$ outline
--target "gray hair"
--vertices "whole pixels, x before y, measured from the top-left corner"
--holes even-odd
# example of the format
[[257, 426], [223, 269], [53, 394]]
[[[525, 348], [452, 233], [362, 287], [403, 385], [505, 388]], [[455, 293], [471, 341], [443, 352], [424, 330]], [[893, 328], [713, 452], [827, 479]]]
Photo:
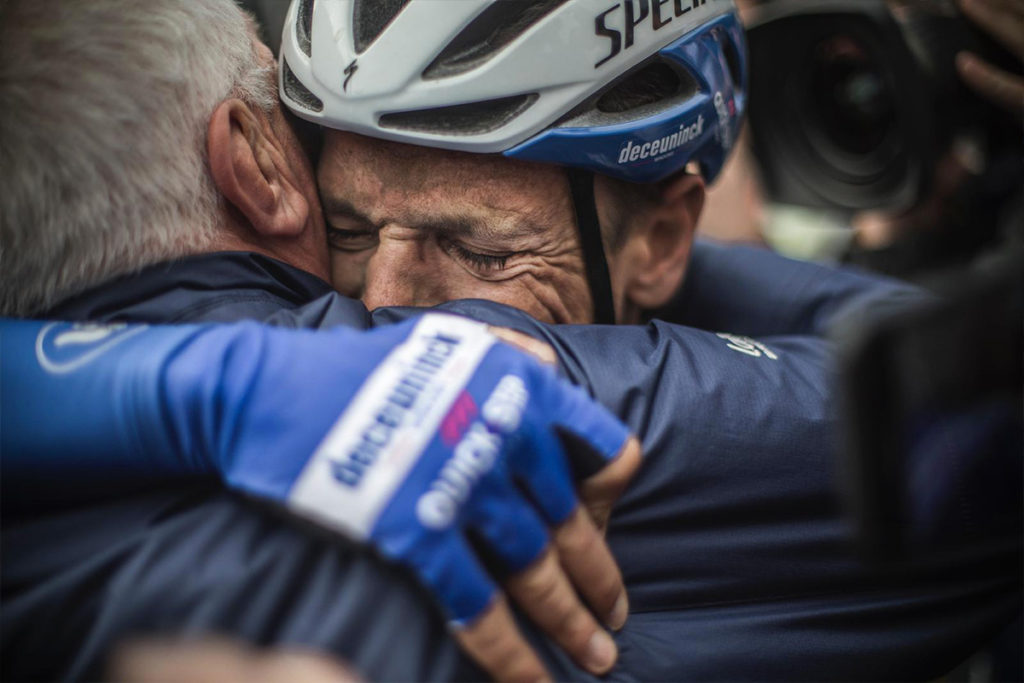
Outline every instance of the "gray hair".
[[269, 64], [260, 63], [248, 17], [230, 0], [6, 0], [0, 3], [0, 196], [0, 314], [33, 315], [88, 287], [157, 262], [208, 250], [215, 244], [224, 211], [208, 170], [205, 138], [209, 117], [220, 102], [233, 95], [265, 111], [276, 105], [276, 94]]

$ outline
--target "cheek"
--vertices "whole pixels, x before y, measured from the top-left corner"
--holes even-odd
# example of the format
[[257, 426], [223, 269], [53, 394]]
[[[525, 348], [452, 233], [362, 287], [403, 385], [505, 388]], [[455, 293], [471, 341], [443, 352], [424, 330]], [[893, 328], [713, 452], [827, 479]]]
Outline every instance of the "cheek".
[[358, 295], [369, 308], [392, 305], [403, 306], [433, 306], [456, 298], [485, 298], [464, 271], [439, 251], [417, 242], [383, 241], [377, 249], [364, 252], [361, 259], [354, 259], [350, 253], [343, 261], [343, 266], [357, 273], [340, 276], [352, 281], [358, 279]]
[[361, 298], [365, 285], [367, 265], [372, 254], [370, 250], [363, 252], [345, 252], [337, 250], [330, 250], [332, 280], [335, 289], [344, 296], [356, 299]]
[[482, 298], [508, 305], [523, 311], [540, 321], [551, 323], [584, 323], [592, 321], [589, 290], [584, 279], [580, 274], [553, 267], [538, 267], [513, 279], [497, 283], [474, 281], [457, 298]]
[[552, 322], [566, 324], [580, 324], [592, 322], [592, 305], [588, 285], [582, 273], [561, 270], [556, 272], [544, 287], [538, 288], [535, 299], [547, 312], [547, 318]]
[[539, 301], [532, 291], [522, 286], [521, 281], [517, 279], [498, 282], [488, 282], [472, 278], [458, 283], [456, 287], [449, 287], [449, 299], [456, 299], [474, 298], [497, 302], [526, 312], [540, 320], [547, 322], [552, 321]]
[[528, 292], [536, 307], [543, 309], [543, 315], [529, 308], [521, 307], [539, 319], [559, 323], [573, 323], [578, 324], [592, 322], [592, 303], [580, 252], [574, 245], [568, 243], [537, 259], [521, 280], [521, 284]]

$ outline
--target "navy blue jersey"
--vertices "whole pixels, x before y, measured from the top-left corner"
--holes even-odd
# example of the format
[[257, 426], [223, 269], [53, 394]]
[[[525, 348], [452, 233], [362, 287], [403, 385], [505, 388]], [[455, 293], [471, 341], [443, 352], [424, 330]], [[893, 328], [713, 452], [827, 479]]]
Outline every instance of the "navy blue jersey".
[[[538, 335], [554, 345], [565, 372], [626, 421], [643, 438], [646, 462], [613, 514], [608, 538], [626, 579], [633, 615], [617, 639], [621, 654], [613, 680], [917, 679], [937, 676], [971, 653], [1021, 609], [1021, 539], [997, 539], [958, 554], [882, 567], [863, 566], [847, 549], [851, 534], [838, 509], [830, 345], [820, 335], [834, 315], [864, 306], [900, 305], [921, 295], [911, 288], [858, 274], [791, 262], [760, 250], [699, 246], [688, 282], [674, 309], [662, 314], [694, 327], [656, 321], [641, 327], [548, 326], [519, 312], [483, 301], [454, 302], [440, 307]], [[304, 644], [346, 657], [371, 679], [479, 679], [482, 674], [455, 648], [431, 599], [402, 570], [388, 567], [361, 548], [324, 536], [207, 481], [138, 481], [130, 492], [96, 489], [76, 498], [26, 503], [17, 481], [5, 476], [0, 651], [4, 678], [96, 678], [109, 647], [128, 634], [226, 632], [260, 644]], [[79, 320], [158, 322], [261, 320], [293, 327], [370, 326], [415, 314], [411, 308], [368, 312], [315, 278], [271, 259], [249, 254], [213, 254], [153, 268], [90, 292], [53, 310], [51, 317]], [[561, 652], [523, 625], [557, 679], [590, 680]]]

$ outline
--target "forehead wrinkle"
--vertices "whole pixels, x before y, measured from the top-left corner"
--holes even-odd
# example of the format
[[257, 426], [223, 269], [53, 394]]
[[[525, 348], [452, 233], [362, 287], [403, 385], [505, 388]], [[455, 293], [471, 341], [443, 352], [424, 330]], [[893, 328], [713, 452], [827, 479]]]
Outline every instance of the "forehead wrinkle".
[[[498, 216], [477, 214], [471, 211], [460, 211], [456, 213], [445, 211], [411, 209], [400, 221], [395, 219], [406, 227], [453, 236], [473, 237], [478, 239], [496, 241], [542, 235], [549, 232], [547, 228], [514, 211], [500, 211]], [[392, 218], [388, 217], [383, 222], [391, 222]]]
[[[568, 195], [568, 187], [553, 181], [562, 174], [538, 174], [535, 168], [530, 168], [514, 160], [502, 159], [503, 170], [514, 170], [513, 175], [497, 178], [466, 178], [462, 187], [466, 188], [466, 195], [472, 205], [491, 215], [497, 215], [505, 230], [522, 237], [533, 236], [537, 237], [560, 233], [563, 225], [574, 225], [572, 208]], [[524, 175], [523, 170], [533, 171]]]
[[447, 234], [469, 236], [485, 240], [499, 241], [513, 239], [550, 236], [556, 232], [551, 229], [554, 224], [541, 218], [547, 213], [539, 209], [525, 210], [518, 207], [509, 207], [504, 203], [488, 202], [494, 193], [475, 192], [471, 193], [482, 197], [469, 199], [452, 207], [445, 197], [434, 198], [422, 211], [412, 210], [413, 223], [420, 222], [426, 227], [432, 227]]
[[[328, 132], [328, 136], [336, 143], [337, 161], [351, 158], [345, 151], [354, 150], [359, 163], [344, 164], [348, 190], [356, 204], [366, 210], [355, 214], [379, 226], [391, 222], [414, 228], [442, 229], [451, 234], [471, 234], [482, 239], [501, 239], [551, 236], [562, 232], [561, 225], [574, 224], [567, 184], [552, 182], [565, 175], [549, 166], [509, 159], [500, 155], [486, 155], [417, 146], [383, 140], [376, 140], [349, 133]], [[365, 197], [355, 195], [365, 188], [370, 193]], [[363, 202], [376, 194], [372, 206]], [[333, 203], [326, 201], [325, 207], [329, 213]], [[327, 188], [327, 199], [333, 193]]]

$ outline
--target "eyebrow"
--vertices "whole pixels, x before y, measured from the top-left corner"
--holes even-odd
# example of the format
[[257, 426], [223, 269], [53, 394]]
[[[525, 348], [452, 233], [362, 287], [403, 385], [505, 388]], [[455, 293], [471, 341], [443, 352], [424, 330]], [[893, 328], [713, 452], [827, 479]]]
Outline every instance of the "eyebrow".
[[[519, 213], [514, 220], [509, 223], [514, 227], [510, 233], [497, 233], [490, 222], [482, 219], [463, 216], [437, 218], [433, 217], [421, 221], [417, 221], [408, 227], [446, 235], [474, 235], [499, 239], [522, 237], [532, 235], [541, 235], [547, 231], [547, 227]], [[376, 223], [366, 214], [358, 210], [347, 200], [335, 197], [323, 197], [322, 202], [326, 214], [344, 216], [369, 224], [379, 231], [386, 223]]]
[[375, 223], [365, 214], [359, 211], [349, 201], [334, 197], [322, 197], [321, 201], [325, 215], [339, 215], [358, 220], [372, 225], [378, 229], [382, 226]]

